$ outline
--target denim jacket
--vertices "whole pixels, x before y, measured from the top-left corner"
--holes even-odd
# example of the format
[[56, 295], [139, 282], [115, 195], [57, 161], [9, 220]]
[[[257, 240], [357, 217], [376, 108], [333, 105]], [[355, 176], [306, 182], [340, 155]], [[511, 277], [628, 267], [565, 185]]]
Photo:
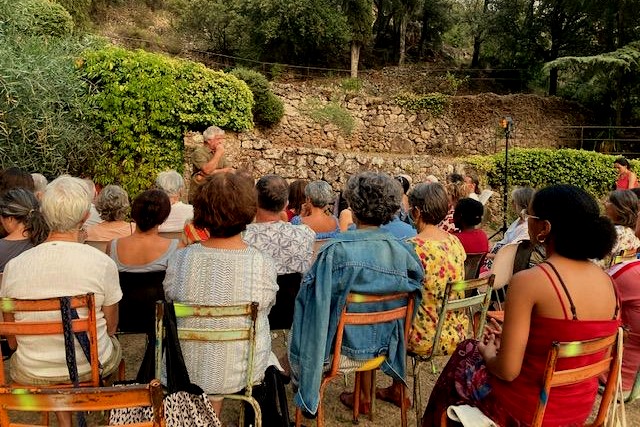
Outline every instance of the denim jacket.
[[[316, 413], [319, 401], [319, 390], [324, 368], [329, 363], [338, 322], [349, 292], [380, 294], [421, 291], [424, 272], [420, 262], [411, 245], [396, 239], [389, 233], [376, 229], [345, 231], [322, 247], [315, 262], [305, 276], [296, 299], [289, 352], [289, 358], [294, 377], [298, 382], [298, 390], [294, 398], [295, 404], [310, 413]], [[406, 365], [404, 333], [404, 320], [374, 325], [350, 325], [345, 328], [342, 346], [342, 354], [354, 360], [367, 360], [383, 354], [387, 356], [381, 368], [387, 374], [398, 380], [404, 381]], [[372, 303], [366, 310], [375, 311], [390, 307]], [[416, 292], [416, 308], [420, 302], [420, 292]]]

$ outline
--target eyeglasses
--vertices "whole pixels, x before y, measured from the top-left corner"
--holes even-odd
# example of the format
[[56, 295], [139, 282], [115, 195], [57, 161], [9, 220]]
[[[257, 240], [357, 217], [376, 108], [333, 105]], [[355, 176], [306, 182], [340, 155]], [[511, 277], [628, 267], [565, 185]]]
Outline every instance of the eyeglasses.
[[524, 221], [528, 221], [531, 218], [538, 220], [540, 220], [540, 217], [533, 215], [528, 214], [526, 209], [523, 209], [521, 212], [520, 216], [522, 217]]

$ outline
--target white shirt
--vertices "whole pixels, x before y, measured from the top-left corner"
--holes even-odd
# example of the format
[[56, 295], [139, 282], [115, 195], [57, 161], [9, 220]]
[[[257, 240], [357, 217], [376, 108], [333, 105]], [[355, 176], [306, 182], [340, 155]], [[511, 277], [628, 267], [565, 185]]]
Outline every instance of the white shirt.
[[[108, 335], [102, 307], [118, 303], [122, 297], [116, 264], [107, 255], [88, 245], [70, 242], [53, 241], [43, 243], [25, 252], [8, 262], [5, 268], [0, 291], [0, 296], [21, 299], [40, 299], [64, 296], [72, 296], [93, 292], [95, 296], [99, 360], [103, 363], [110, 358], [113, 346]], [[41, 336], [17, 336], [18, 347], [13, 357], [23, 370], [44, 378], [68, 375], [64, 346], [64, 339], [62, 335], [45, 335]], [[40, 319], [60, 319], [60, 312], [16, 313], [15, 321], [32, 321]], [[90, 365], [76, 339], [76, 353], [79, 376], [90, 372]], [[81, 318], [86, 318], [87, 314], [86, 309], [78, 309], [78, 313]]]
[[175, 232], [182, 231], [186, 222], [191, 220], [193, 217], [193, 206], [189, 204], [185, 204], [179, 201], [171, 205], [171, 210], [169, 215], [165, 222], [159, 226], [159, 232]]
[[88, 218], [82, 226], [86, 229], [85, 230], [99, 223], [104, 222], [101, 218], [99, 213], [95, 207], [95, 206], [92, 202], [90, 209], [90, 214]]

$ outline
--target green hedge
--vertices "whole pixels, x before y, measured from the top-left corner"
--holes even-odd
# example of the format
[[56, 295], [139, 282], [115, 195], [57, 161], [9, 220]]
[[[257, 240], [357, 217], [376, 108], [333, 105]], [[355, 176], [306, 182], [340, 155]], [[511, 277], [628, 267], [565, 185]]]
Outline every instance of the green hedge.
[[111, 46], [98, 50], [86, 51], [78, 62], [78, 69], [81, 75], [93, 84], [90, 97], [96, 108], [91, 118], [92, 124], [101, 132], [103, 139], [101, 156], [94, 166], [94, 178], [97, 183], [104, 184], [119, 183], [133, 196], [151, 186], [158, 172], [169, 168], [181, 170], [183, 165], [183, 136], [186, 130], [201, 130], [211, 125], [236, 131], [253, 127], [252, 115], [253, 99], [251, 92], [245, 83], [225, 73], [211, 71], [201, 64], [172, 58], [139, 50], [131, 51]]
[[244, 68], [236, 68], [230, 72], [230, 74], [245, 82], [252, 91], [255, 103], [253, 111], [253, 117], [255, 122], [262, 125], [269, 126], [273, 125], [279, 122], [284, 114], [284, 108], [282, 100], [275, 95], [271, 90], [268, 80], [264, 75], [256, 71]]
[[[526, 185], [538, 188], [557, 183], [567, 183], [576, 185], [584, 189], [593, 195], [599, 197], [609, 192], [614, 185], [617, 175], [613, 165], [616, 156], [602, 154], [588, 151], [569, 149], [514, 149], [509, 151], [508, 171], [509, 185]], [[504, 152], [489, 156], [472, 156], [464, 159], [465, 163], [482, 173], [486, 174], [489, 185], [494, 188], [501, 188], [503, 181], [503, 175], [505, 159]], [[640, 161], [631, 159], [632, 168], [640, 172]]]
[[0, 2], [0, 26], [15, 31], [23, 35], [48, 36], [58, 37], [68, 35], [73, 31], [74, 25], [73, 19], [67, 10], [62, 6], [49, 0], [22, 0], [10, 1], [4, 0]]

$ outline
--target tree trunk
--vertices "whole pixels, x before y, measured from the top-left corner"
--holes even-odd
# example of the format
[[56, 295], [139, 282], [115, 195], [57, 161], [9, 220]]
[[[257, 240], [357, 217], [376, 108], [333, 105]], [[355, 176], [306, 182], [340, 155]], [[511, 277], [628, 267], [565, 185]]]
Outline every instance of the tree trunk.
[[351, 46], [351, 78], [358, 78], [358, 69], [360, 49], [361, 48], [360, 43], [356, 41], [352, 41]]
[[482, 42], [481, 37], [476, 35], [474, 38], [473, 49], [473, 54], [470, 68], [478, 68], [479, 66], [479, 57], [480, 53], [481, 43]]
[[550, 96], [554, 96], [557, 94], [558, 84], [558, 69], [554, 67], [550, 70], [549, 79], [549, 92], [548, 92]]
[[403, 13], [400, 25], [399, 46], [399, 59], [398, 64], [401, 68], [404, 64], [405, 60], [406, 38], [406, 34], [408, 19], [408, 13]]

